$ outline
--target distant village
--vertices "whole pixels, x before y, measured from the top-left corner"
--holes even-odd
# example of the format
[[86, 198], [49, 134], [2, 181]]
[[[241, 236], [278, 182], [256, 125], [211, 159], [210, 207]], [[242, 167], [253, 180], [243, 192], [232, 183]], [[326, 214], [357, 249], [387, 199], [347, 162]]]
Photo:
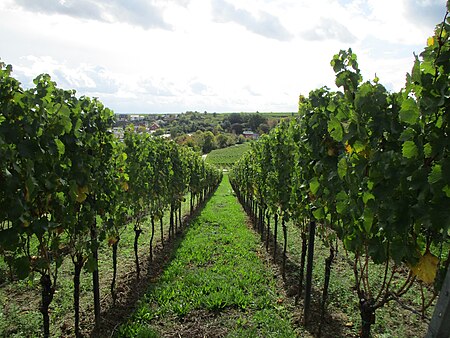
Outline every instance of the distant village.
[[[229, 117], [230, 114], [210, 114], [195, 112], [188, 112], [179, 114], [116, 114], [116, 120], [113, 131], [116, 136], [122, 140], [126, 126], [133, 124], [135, 132], [154, 134], [161, 137], [174, 138], [183, 134], [189, 134], [198, 131], [210, 131], [215, 134], [218, 132], [231, 132], [241, 136], [247, 140], [254, 140], [259, 138], [259, 133], [245, 127], [244, 117], [241, 124], [237, 122], [231, 124]], [[186, 129], [187, 119], [191, 122]]]
[[[128, 114], [116, 114], [116, 121], [113, 130], [115, 135], [122, 139], [126, 127], [131, 124], [133, 124], [135, 131], [138, 132], [154, 133], [162, 128], [167, 126], [170, 122], [176, 119], [176, 115], [172, 114], [162, 115], [150, 115]], [[170, 138], [170, 134], [163, 134], [165, 136]]]

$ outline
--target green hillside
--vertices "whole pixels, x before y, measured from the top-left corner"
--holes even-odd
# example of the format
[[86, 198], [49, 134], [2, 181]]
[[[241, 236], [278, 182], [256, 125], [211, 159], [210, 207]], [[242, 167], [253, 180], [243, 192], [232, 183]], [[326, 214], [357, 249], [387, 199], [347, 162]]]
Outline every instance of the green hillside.
[[208, 154], [206, 158], [206, 162], [223, 168], [229, 168], [247, 151], [251, 148], [251, 144], [247, 142], [242, 144], [238, 144], [233, 146], [221, 149], [217, 149], [212, 151]]

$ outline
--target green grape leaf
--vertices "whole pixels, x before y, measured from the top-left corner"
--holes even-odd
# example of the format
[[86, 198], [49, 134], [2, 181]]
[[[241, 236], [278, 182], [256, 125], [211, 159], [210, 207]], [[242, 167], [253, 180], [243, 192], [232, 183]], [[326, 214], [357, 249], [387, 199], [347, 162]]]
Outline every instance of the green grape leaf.
[[55, 141], [56, 147], [57, 145], [58, 152], [60, 156], [64, 154], [65, 152], [65, 146], [62, 141], [56, 138]]
[[19, 236], [17, 232], [14, 228], [8, 228], [10, 229], [0, 230], [0, 249], [9, 250], [14, 250], [19, 244]]
[[337, 107], [335, 103], [333, 102], [335, 101], [330, 101], [327, 107], [327, 108], [330, 112], [334, 112], [335, 111]]
[[342, 141], [343, 135], [343, 131], [342, 126], [340, 122], [333, 114], [328, 122], [328, 131], [333, 139], [339, 142]]
[[348, 203], [348, 197], [346, 193], [342, 191], [340, 191], [336, 196], [336, 210], [339, 214], [343, 214], [346, 209], [347, 209]]
[[355, 152], [359, 154], [360, 153], [365, 150], [365, 145], [361, 142], [357, 140], [353, 145], [353, 148]]
[[29, 276], [30, 270], [30, 263], [28, 259], [28, 257], [24, 256], [16, 258], [15, 257], [13, 264], [15, 272], [18, 278], [22, 280]]
[[433, 61], [425, 61], [421, 63], [421, 70], [422, 70], [424, 74], [429, 74], [433, 76], [434, 76], [436, 72], [434, 63], [434, 59]]
[[363, 216], [363, 220], [364, 230], [367, 232], [365, 233], [370, 233], [371, 229], [373, 224], [374, 216], [372, 209], [368, 208], [365, 208], [364, 211]]
[[439, 164], [435, 164], [432, 168], [432, 169], [429, 175], [428, 176], [428, 182], [431, 184], [437, 183], [442, 177], [442, 172], [441, 165]]
[[446, 185], [442, 190], [446, 195], [446, 196], [450, 198], [450, 186], [448, 185]]
[[405, 141], [402, 146], [402, 155], [407, 158], [413, 158], [417, 156], [418, 154], [418, 150], [416, 144], [413, 142], [415, 141]]
[[344, 157], [340, 159], [338, 163], [338, 174], [341, 179], [343, 179], [347, 172], [347, 165], [346, 160]]
[[421, 79], [420, 64], [420, 62], [417, 56], [415, 56], [415, 61], [413, 66], [412, 71], [411, 77], [414, 82], [420, 83]]
[[427, 157], [431, 157], [432, 153], [432, 147], [430, 143], [426, 143], [424, 146], [424, 155]]
[[98, 269], [98, 264], [97, 262], [92, 255], [89, 255], [89, 256], [84, 266], [85, 270], [89, 272], [92, 272]]
[[309, 184], [310, 190], [313, 195], [316, 195], [319, 189], [320, 185], [319, 181], [318, 181], [317, 177], [314, 177], [310, 182]]
[[319, 208], [317, 209], [312, 212], [314, 217], [316, 220], [320, 220], [324, 218], [325, 214], [323, 208]]
[[413, 139], [416, 133], [414, 129], [409, 127], [410, 128], [406, 128], [401, 134], [399, 138], [399, 141], [408, 141]]
[[375, 198], [375, 197], [372, 193], [368, 192], [364, 192], [363, 196], [363, 200], [364, 204], [367, 204], [369, 200], [374, 200]]
[[402, 122], [409, 124], [413, 124], [417, 123], [419, 116], [419, 110], [415, 101], [411, 98], [408, 98], [402, 102], [402, 105], [399, 113], [399, 117]]

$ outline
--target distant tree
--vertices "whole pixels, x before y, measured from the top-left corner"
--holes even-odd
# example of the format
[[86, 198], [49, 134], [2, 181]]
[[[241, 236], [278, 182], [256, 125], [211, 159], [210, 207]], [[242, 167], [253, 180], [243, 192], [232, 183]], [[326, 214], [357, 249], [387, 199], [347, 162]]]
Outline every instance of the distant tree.
[[228, 146], [229, 144], [229, 137], [226, 135], [222, 133], [216, 135], [216, 141], [218, 148], [224, 148]]
[[198, 138], [185, 134], [181, 134], [183, 135], [178, 136], [175, 140], [176, 143], [182, 145], [187, 146], [195, 150], [196, 151], [200, 151], [201, 147], [199, 147]]
[[222, 123], [221, 122], [221, 126], [223, 130], [228, 132], [232, 132], [231, 129], [231, 124], [229, 120], [228, 119], [224, 119]]
[[266, 123], [262, 123], [260, 124], [258, 129], [259, 133], [263, 134], [267, 134], [270, 130], [270, 128], [268, 124]]
[[254, 113], [256, 114], [251, 114], [248, 121], [248, 125], [251, 130], [256, 131], [257, 131], [260, 125], [264, 123], [267, 123], [267, 118], [258, 113]]
[[171, 138], [174, 139], [179, 135], [182, 134], [183, 131], [181, 127], [177, 125], [173, 127], [170, 130]]
[[158, 129], [152, 134], [155, 136], [160, 136], [164, 134], [164, 130], [162, 129]]
[[138, 126], [137, 127], [137, 132], [139, 133], [143, 133], [147, 132], [147, 130], [145, 126], [144, 125], [140, 125]]
[[191, 120], [191, 124], [190, 122], [188, 132], [194, 132], [199, 130], [203, 130], [197, 121], [193, 120]]
[[231, 131], [237, 135], [238, 135], [242, 134], [243, 130], [243, 125], [239, 123], [235, 123], [231, 125]]
[[271, 129], [275, 127], [279, 122], [279, 119], [277, 118], [273, 118], [275, 119], [270, 119], [268, 122], [268, 124], [270, 128]]
[[207, 131], [203, 133], [203, 145], [202, 150], [204, 154], [208, 153], [212, 150], [216, 148], [215, 140], [213, 132]]
[[202, 119], [202, 118], [199, 112], [195, 111], [196, 112], [189, 112], [185, 113], [190, 116], [189, 117], [191, 121], [195, 120], [199, 120]]
[[224, 132], [224, 131], [221, 125], [219, 124], [218, 124], [213, 128], [212, 132], [213, 130], [214, 135], [218, 135]]
[[232, 133], [229, 133], [227, 134], [228, 138], [228, 146], [231, 146], [236, 144], [238, 139], [238, 136]]
[[195, 143], [201, 148], [203, 147], [204, 138], [203, 137], [203, 132], [200, 130], [196, 130], [192, 135], [192, 137]]
[[242, 114], [238, 113], [233, 113], [228, 116], [228, 119], [231, 125], [235, 124], [236, 123], [242, 124], [244, 121]]
[[239, 135], [237, 138], [237, 139], [236, 143], [241, 144], [247, 141], [245, 137], [243, 135]]

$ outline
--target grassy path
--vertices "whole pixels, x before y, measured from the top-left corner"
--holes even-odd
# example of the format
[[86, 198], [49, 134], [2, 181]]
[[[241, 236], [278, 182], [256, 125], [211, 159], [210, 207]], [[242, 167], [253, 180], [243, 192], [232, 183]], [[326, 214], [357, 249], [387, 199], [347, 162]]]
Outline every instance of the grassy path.
[[233, 194], [226, 174], [224, 179], [216, 192], [198, 217], [193, 221], [170, 263], [161, 277], [152, 284], [148, 292], [128, 322], [119, 328], [119, 336], [125, 337], [295, 337], [288, 314], [271, 271], [260, 257], [263, 253], [258, 237], [247, 228], [245, 215]]

